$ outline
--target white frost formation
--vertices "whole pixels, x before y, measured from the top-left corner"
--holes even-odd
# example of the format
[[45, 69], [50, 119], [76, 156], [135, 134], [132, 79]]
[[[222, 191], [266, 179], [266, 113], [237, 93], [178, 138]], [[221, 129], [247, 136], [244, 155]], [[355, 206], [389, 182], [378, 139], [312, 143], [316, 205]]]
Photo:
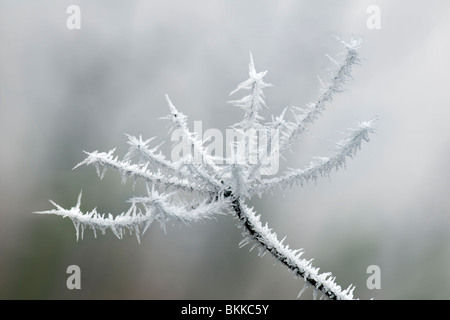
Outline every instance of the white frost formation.
[[[75, 226], [77, 238], [82, 237], [86, 228], [103, 233], [109, 228], [119, 239], [123, 237], [127, 230], [139, 238], [146, 231], [153, 221], [158, 221], [164, 229], [167, 222], [178, 222], [189, 223], [213, 217], [219, 214], [233, 214], [238, 218], [239, 224], [245, 231], [245, 237], [240, 246], [251, 244], [259, 248], [261, 255], [269, 251], [281, 263], [285, 265], [297, 276], [303, 278], [306, 282], [301, 294], [307, 286], [314, 286], [314, 297], [320, 291], [325, 298], [334, 299], [353, 299], [353, 285], [344, 290], [338, 285], [330, 273], [319, 273], [319, 269], [312, 266], [310, 261], [301, 258], [303, 251], [291, 249], [282, 243], [268, 226], [261, 223], [260, 218], [253, 209], [246, 206], [244, 202], [255, 195], [261, 196], [278, 188], [285, 190], [295, 185], [302, 185], [310, 181], [315, 181], [320, 177], [329, 176], [332, 170], [344, 166], [348, 157], [353, 157], [364, 141], [369, 141], [369, 134], [374, 132], [373, 120], [359, 123], [355, 128], [349, 130], [346, 138], [336, 144], [335, 152], [329, 157], [316, 158], [306, 168], [289, 170], [277, 176], [264, 178], [263, 167], [259, 164], [234, 163], [223, 158], [222, 165], [217, 165], [214, 157], [207, 153], [204, 143], [188, 128], [186, 116], [180, 112], [166, 96], [171, 114], [165, 118], [171, 122], [172, 130], [181, 130], [184, 140], [202, 160], [200, 164], [194, 162], [191, 155], [186, 155], [177, 161], [170, 161], [156, 147], [150, 148], [149, 143], [154, 139], [144, 140], [140, 137], [128, 136], [129, 151], [122, 160], [113, 155], [114, 150], [107, 152], [88, 152], [85, 160], [77, 165], [94, 165], [101, 179], [107, 169], [112, 169], [120, 173], [124, 182], [129, 178], [146, 181], [148, 193], [144, 196], [131, 198], [129, 210], [117, 215], [98, 213], [95, 209], [89, 212], [80, 211], [81, 193], [75, 206], [70, 209], [65, 209], [52, 201], [55, 209], [37, 212], [41, 214], [52, 214], [70, 218]], [[231, 94], [244, 89], [249, 92], [245, 97], [230, 103], [243, 109], [245, 113], [243, 120], [232, 127], [245, 133], [251, 130], [279, 130], [279, 146], [281, 154], [290, 150], [292, 145], [298, 141], [301, 134], [325, 109], [326, 105], [331, 102], [335, 93], [341, 92], [345, 83], [351, 78], [352, 67], [360, 62], [358, 50], [362, 41], [352, 39], [349, 44], [339, 39], [345, 50], [343, 59], [338, 62], [331, 60], [336, 64], [328, 85], [322, 83], [322, 89], [317, 101], [308, 105], [307, 109], [291, 108], [293, 120], [285, 120], [286, 109], [271, 122], [263, 123], [264, 119], [259, 113], [265, 105], [263, 89], [272, 85], [262, 81], [267, 71], [256, 73], [253, 59], [250, 53], [249, 78], [240, 84]], [[131, 160], [137, 157], [139, 161], [133, 164]], [[190, 200], [182, 196], [188, 195]]]

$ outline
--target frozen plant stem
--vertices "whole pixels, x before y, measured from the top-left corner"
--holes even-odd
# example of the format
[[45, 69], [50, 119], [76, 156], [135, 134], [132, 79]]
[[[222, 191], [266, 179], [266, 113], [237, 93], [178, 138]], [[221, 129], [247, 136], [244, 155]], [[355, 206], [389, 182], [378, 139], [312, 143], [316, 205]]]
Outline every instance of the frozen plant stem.
[[[242, 121], [231, 126], [244, 137], [230, 146], [233, 150], [243, 144], [246, 156], [251, 156], [256, 151], [259, 162], [241, 161], [236, 154], [223, 158], [209, 154], [204, 141], [199, 139], [187, 126], [187, 117], [178, 110], [166, 95], [171, 115], [164, 118], [169, 120], [173, 131], [180, 133], [189, 150], [179, 160], [168, 160], [156, 147], [150, 148], [149, 144], [153, 139], [144, 140], [140, 137], [128, 136], [129, 151], [122, 160], [113, 155], [114, 150], [107, 152], [87, 152], [87, 157], [74, 168], [84, 165], [93, 165], [102, 179], [107, 169], [119, 172], [124, 183], [129, 177], [147, 183], [147, 195], [130, 198], [130, 209], [117, 215], [99, 213], [95, 209], [89, 212], [81, 211], [81, 193], [75, 206], [68, 210], [51, 201], [55, 209], [36, 212], [42, 214], [52, 214], [70, 218], [75, 226], [77, 238], [83, 238], [85, 228], [91, 228], [96, 236], [98, 230], [103, 234], [109, 229], [119, 238], [123, 238], [126, 232], [135, 233], [138, 241], [153, 222], [158, 222], [164, 230], [168, 222], [179, 222], [187, 224], [225, 214], [233, 214], [238, 218], [238, 226], [244, 229], [244, 239], [240, 242], [241, 247], [249, 244], [259, 249], [259, 254], [263, 255], [268, 252], [297, 276], [304, 279], [305, 284], [299, 295], [309, 286], [313, 287], [314, 299], [319, 291], [325, 298], [336, 300], [353, 299], [354, 285], [342, 290], [330, 273], [319, 273], [319, 268], [312, 266], [311, 260], [302, 259], [303, 250], [293, 250], [282, 242], [267, 224], [263, 225], [255, 211], [244, 203], [255, 195], [261, 196], [278, 188], [284, 190], [313, 181], [321, 177], [329, 177], [332, 171], [345, 166], [347, 158], [354, 156], [364, 141], [369, 141], [369, 134], [374, 132], [373, 121], [361, 122], [354, 128], [348, 130], [346, 137], [337, 143], [334, 153], [328, 157], [315, 158], [306, 168], [287, 170], [273, 177], [268, 177], [267, 164], [279, 161], [279, 156], [290, 149], [299, 139], [301, 133], [321, 115], [328, 103], [332, 102], [334, 94], [343, 91], [343, 86], [351, 76], [352, 66], [360, 62], [358, 54], [361, 41], [352, 39], [349, 43], [339, 40], [345, 49], [343, 59], [338, 62], [332, 59], [336, 66], [328, 84], [322, 84], [322, 89], [317, 101], [309, 105], [307, 109], [291, 108], [292, 120], [285, 120], [287, 108], [270, 122], [263, 122], [264, 118], [259, 113], [265, 105], [263, 89], [272, 86], [262, 80], [268, 71], [256, 73], [253, 58], [250, 54], [249, 78], [240, 84], [231, 94], [244, 89], [250, 93], [238, 100], [230, 101], [232, 105], [242, 108], [245, 113]], [[278, 135], [270, 138], [270, 149], [281, 152], [266, 152], [269, 148], [250, 149], [256, 138], [251, 134], [257, 130], [267, 133], [277, 130]], [[137, 163], [130, 163], [136, 157], [140, 158]], [[201, 163], [193, 160], [200, 157]]]
[[[277, 240], [275, 234], [271, 234], [267, 227], [263, 227], [258, 217], [244, 212], [250, 209], [244, 207], [240, 200], [235, 198], [232, 202], [232, 206], [241, 224], [245, 229], [251, 240], [257, 242], [261, 249], [261, 253], [268, 251], [281, 263], [291, 270], [295, 275], [304, 279], [306, 283], [304, 288], [312, 286], [319, 291], [330, 300], [345, 299], [350, 301], [353, 297], [353, 293], [354, 287], [350, 286], [347, 290], [343, 291], [334, 283], [334, 278], [327, 279], [331, 274], [318, 275], [318, 269], [312, 267], [311, 263], [300, 258], [302, 251], [294, 252]], [[246, 241], [244, 238], [243, 245]], [[268, 238], [267, 234], [271, 235]], [[299, 295], [303, 292], [303, 289]]]

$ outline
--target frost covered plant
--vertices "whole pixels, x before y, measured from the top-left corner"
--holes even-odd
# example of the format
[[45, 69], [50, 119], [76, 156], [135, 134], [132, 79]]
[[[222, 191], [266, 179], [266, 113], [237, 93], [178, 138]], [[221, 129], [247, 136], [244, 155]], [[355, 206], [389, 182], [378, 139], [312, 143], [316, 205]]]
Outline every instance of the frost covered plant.
[[[278, 188], [283, 190], [328, 176], [334, 170], [344, 166], [348, 157], [353, 157], [364, 141], [369, 141], [369, 134], [374, 132], [373, 121], [361, 122], [354, 128], [349, 130], [347, 137], [337, 143], [334, 153], [327, 157], [315, 158], [306, 168], [289, 170], [276, 176], [266, 176], [261, 161], [253, 164], [212, 156], [197, 135], [188, 128], [187, 117], [176, 108], [166, 95], [171, 114], [166, 117], [170, 122], [173, 130], [181, 131], [184, 141], [202, 161], [193, 161], [192, 154], [186, 154], [176, 161], [169, 160], [155, 147], [149, 147], [152, 139], [144, 140], [140, 137], [128, 136], [130, 148], [122, 160], [113, 155], [114, 150], [107, 152], [87, 152], [87, 158], [76, 166], [93, 165], [101, 179], [109, 168], [120, 173], [124, 182], [130, 177], [136, 180], [143, 180], [147, 185], [147, 195], [131, 198], [129, 210], [117, 215], [99, 213], [95, 209], [89, 212], [81, 211], [81, 192], [74, 207], [66, 209], [51, 201], [55, 209], [37, 212], [41, 214], [52, 214], [70, 218], [75, 226], [77, 239], [82, 236], [86, 228], [92, 229], [95, 235], [99, 230], [103, 235], [108, 228], [120, 239], [128, 231], [135, 234], [138, 240], [155, 220], [163, 229], [168, 222], [180, 222], [188, 224], [223, 214], [231, 214], [237, 218], [239, 227], [244, 230], [245, 238], [241, 241], [240, 246], [252, 244], [258, 248], [260, 256], [269, 252], [274, 258], [293, 272], [295, 276], [303, 278], [306, 282], [299, 295], [309, 286], [314, 286], [314, 297], [320, 292], [325, 299], [353, 299], [354, 285], [344, 289], [335, 283], [335, 278], [329, 273], [319, 273], [319, 268], [312, 266], [311, 260], [302, 259], [303, 251], [291, 249], [281, 241], [268, 225], [262, 223], [260, 216], [244, 202], [256, 195], [261, 196]], [[362, 41], [352, 39], [349, 43], [339, 40], [344, 47], [343, 58], [339, 61], [331, 60], [336, 64], [329, 82], [322, 85], [322, 90], [316, 102], [308, 105], [306, 109], [291, 108], [292, 120], [285, 119], [287, 108], [270, 122], [263, 122], [260, 112], [265, 105], [263, 90], [271, 85], [263, 81], [266, 72], [256, 72], [252, 56], [250, 54], [249, 78], [240, 84], [231, 94], [241, 90], [249, 92], [242, 98], [230, 103], [243, 109], [245, 113], [243, 120], [232, 127], [245, 135], [252, 130], [277, 130], [280, 155], [288, 151], [306, 129], [325, 110], [325, 106], [331, 102], [335, 93], [341, 92], [345, 83], [351, 78], [352, 67], [360, 62], [358, 50]], [[264, 156], [271, 159], [279, 154], [270, 152]], [[240, 142], [247, 146], [251, 143], [251, 139]], [[140, 160], [136, 164], [130, 161], [136, 157]]]

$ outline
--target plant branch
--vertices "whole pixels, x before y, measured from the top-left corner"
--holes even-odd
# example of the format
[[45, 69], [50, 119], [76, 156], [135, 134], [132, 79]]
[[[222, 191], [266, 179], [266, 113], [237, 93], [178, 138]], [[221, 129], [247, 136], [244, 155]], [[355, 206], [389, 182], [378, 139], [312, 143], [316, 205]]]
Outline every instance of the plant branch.
[[[119, 161], [117, 158], [113, 158], [112, 154], [114, 150], [112, 150], [107, 153], [95, 151], [93, 152], [85, 152], [88, 156], [85, 160], [79, 163], [74, 169], [82, 165], [89, 165], [93, 164], [96, 168], [99, 175], [102, 179], [106, 168], [110, 168], [118, 171], [122, 176], [123, 181], [125, 181], [127, 177], [140, 178], [149, 183], [163, 186], [167, 188], [171, 187], [191, 192], [192, 191], [196, 191], [200, 193], [209, 193], [217, 191], [209, 188], [205, 185], [200, 185], [186, 179], [180, 179], [176, 177], [168, 177], [160, 173], [154, 173], [146, 169], [146, 165], [132, 164], [128, 162]], [[100, 165], [105, 167], [104, 168], [103, 172], [100, 172]]]
[[[291, 250], [288, 246], [283, 244], [271, 230], [267, 225], [263, 226], [260, 221], [260, 217], [256, 215], [254, 211], [243, 204], [240, 198], [234, 198], [230, 191], [225, 194], [233, 199], [232, 204], [233, 209], [241, 224], [248, 234], [248, 238], [243, 240], [241, 243], [242, 246], [254, 241], [260, 246], [260, 253], [262, 255], [266, 251], [270, 252], [275, 259], [288, 268], [297, 276], [303, 278], [306, 282], [306, 286], [312, 286], [317, 290], [323, 293], [329, 300], [353, 300], [353, 294], [354, 286], [350, 285], [347, 289], [343, 290], [340, 286], [335, 283], [335, 278], [329, 273], [325, 273], [319, 274], [319, 269], [312, 266], [310, 261], [300, 258], [303, 253], [303, 250]], [[300, 294], [304, 291], [303, 289]]]
[[374, 133], [375, 131], [373, 124], [375, 119], [368, 121], [359, 123], [356, 128], [350, 129], [347, 137], [337, 143], [335, 152], [329, 157], [317, 157], [316, 160], [312, 161], [308, 167], [301, 169], [292, 170], [282, 176], [269, 179], [262, 179], [258, 185], [254, 187], [250, 194], [260, 194], [272, 191], [276, 188], [284, 190], [295, 184], [303, 185], [311, 180], [316, 181], [320, 177], [329, 176], [333, 169], [337, 170], [341, 167], [345, 165], [347, 157], [353, 157], [360, 148], [363, 141], [369, 141], [369, 133]]
[[322, 90], [316, 102], [308, 105], [308, 109], [301, 115], [294, 113], [296, 118], [295, 127], [289, 131], [285, 139], [281, 142], [280, 151], [282, 153], [291, 148], [295, 141], [297, 141], [302, 132], [306, 131], [306, 125], [314, 122], [325, 109], [325, 104], [332, 102], [334, 94], [343, 91], [343, 86], [351, 77], [352, 68], [354, 64], [358, 64], [361, 60], [360, 60], [358, 51], [361, 45], [361, 40], [352, 39], [349, 44], [345, 42], [337, 38], [345, 48], [345, 58], [339, 63], [333, 60], [331, 61], [338, 65], [337, 66], [331, 78], [330, 82], [322, 87]]

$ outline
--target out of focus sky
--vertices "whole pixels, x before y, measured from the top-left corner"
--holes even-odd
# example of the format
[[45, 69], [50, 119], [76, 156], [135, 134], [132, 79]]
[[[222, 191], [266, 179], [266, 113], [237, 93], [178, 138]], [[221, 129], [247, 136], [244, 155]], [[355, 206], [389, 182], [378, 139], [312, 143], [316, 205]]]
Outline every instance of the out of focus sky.
[[[314, 259], [314, 265], [333, 273], [341, 286], [356, 285], [355, 296], [361, 299], [450, 299], [450, 201], [448, 196], [450, 149], [450, 36], [450, 4], [446, 1], [287, 0], [279, 1], [178, 1], [66, 1], [23, 1], [3, 0], [0, 4], [0, 260], [0, 299], [295, 299], [304, 284], [267, 254], [262, 258], [237, 245], [243, 237], [233, 217], [227, 216], [191, 226], [169, 226], [166, 233], [154, 224], [138, 243], [133, 235], [118, 241], [111, 232], [96, 239], [89, 232], [77, 243], [71, 220], [35, 214], [31, 212], [50, 209], [49, 198], [66, 207], [74, 206], [79, 190], [83, 190], [82, 209], [119, 213], [127, 208], [126, 200], [142, 190], [133, 191], [132, 182], [122, 185], [117, 174], [109, 171], [101, 182], [92, 167], [72, 168], [84, 158], [83, 150], [107, 151], [117, 146], [117, 154], [123, 156], [127, 149], [125, 133], [163, 141], [169, 139], [167, 123], [158, 119], [169, 112], [163, 95], [168, 93], [175, 105], [193, 121], [203, 120], [203, 127], [223, 130], [241, 119], [242, 111], [226, 103], [233, 88], [247, 77], [249, 54], [251, 50], [257, 71], [269, 70], [264, 80], [275, 85], [265, 90], [268, 107], [263, 116], [277, 115], [288, 105], [303, 107], [319, 95], [318, 75], [326, 82], [333, 64], [324, 54], [338, 58], [342, 49], [334, 35], [348, 41], [352, 36], [364, 39], [360, 54], [365, 60], [353, 70], [353, 78], [282, 164], [282, 168], [307, 166], [312, 156], [327, 156], [347, 128], [378, 115], [377, 133], [345, 167], [315, 185], [279, 192], [249, 202], [291, 248], [305, 248], [305, 257]], [[77, 264], [81, 269], [81, 290], [66, 289], [66, 267]], [[81, 9], [81, 30], [68, 30], [66, 7], [76, 4]], [[369, 265], [379, 265], [381, 272], [381, 289], [369, 290], [366, 284]], [[368, 29], [369, 5], [379, 6], [381, 29]], [[311, 291], [301, 298], [312, 298]]]

